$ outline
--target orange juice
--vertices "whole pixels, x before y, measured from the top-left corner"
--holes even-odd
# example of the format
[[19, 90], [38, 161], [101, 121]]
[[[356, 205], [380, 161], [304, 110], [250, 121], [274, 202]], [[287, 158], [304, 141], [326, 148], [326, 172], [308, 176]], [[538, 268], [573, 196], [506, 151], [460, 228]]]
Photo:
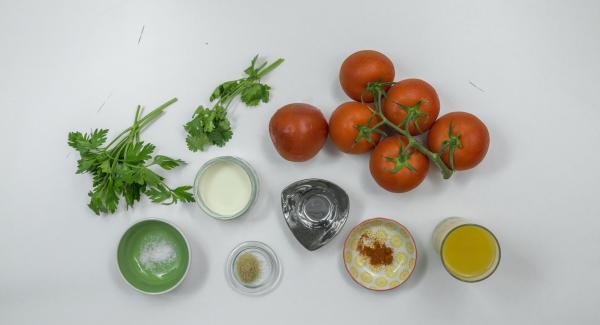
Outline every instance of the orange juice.
[[486, 278], [494, 272], [499, 262], [500, 256], [500, 248], [496, 238], [489, 230], [482, 226], [470, 223], [461, 218], [448, 218], [441, 222], [434, 231], [434, 243], [444, 266], [451, 275], [460, 280], [468, 282], [473, 282], [482, 280]]

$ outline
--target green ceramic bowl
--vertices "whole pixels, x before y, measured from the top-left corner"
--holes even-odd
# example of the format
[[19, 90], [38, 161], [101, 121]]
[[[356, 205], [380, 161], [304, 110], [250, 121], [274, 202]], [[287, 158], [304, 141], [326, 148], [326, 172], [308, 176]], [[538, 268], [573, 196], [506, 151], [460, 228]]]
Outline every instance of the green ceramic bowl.
[[138, 222], [131, 226], [123, 235], [119, 243], [117, 251], [117, 262], [119, 270], [125, 281], [138, 291], [148, 294], [161, 294], [171, 290], [181, 283], [188, 271], [191, 258], [189, 244], [181, 231], [167, 221], [156, 219], [147, 219]]

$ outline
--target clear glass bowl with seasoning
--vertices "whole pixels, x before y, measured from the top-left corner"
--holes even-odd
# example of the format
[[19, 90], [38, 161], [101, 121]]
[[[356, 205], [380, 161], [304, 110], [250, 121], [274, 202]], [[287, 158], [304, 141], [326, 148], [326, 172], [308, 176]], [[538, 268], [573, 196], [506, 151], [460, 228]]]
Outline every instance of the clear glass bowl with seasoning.
[[244, 294], [251, 295], [260, 295], [265, 294], [273, 290], [278, 284], [281, 278], [282, 272], [282, 267], [274, 251], [267, 245], [261, 242], [253, 241], [247, 241], [236, 246], [232, 251], [228, 257], [225, 270], [227, 280], [233, 289]]
[[197, 203], [202, 210], [211, 217], [221, 220], [228, 220], [236, 218], [246, 213], [252, 206], [257, 199], [259, 188], [259, 179], [253, 167], [243, 159], [231, 156], [222, 156], [210, 160], [203, 165], [199, 170], [195, 178], [193, 191]]

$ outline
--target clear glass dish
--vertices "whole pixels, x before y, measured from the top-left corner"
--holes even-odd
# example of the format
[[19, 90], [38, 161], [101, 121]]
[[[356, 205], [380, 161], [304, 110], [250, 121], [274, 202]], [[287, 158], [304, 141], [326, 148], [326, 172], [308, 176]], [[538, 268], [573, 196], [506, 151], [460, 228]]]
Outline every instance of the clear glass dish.
[[[215, 219], [224, 220], [229, 220], [234, 219], [246, 213], [250, 209], [257, 199], [259, 190], [259, 179], [253, 167], [244, 160], [238, 157], [228, 156], [222, 156], [210, 160], [201, 166], [195, 178], [194, 182], [193, 191], [196, 202], [201, 209], [207, 214]], [[223, 215], [210, 209], [204, 200], [200, 192], [200, 184], [202, 176], [208, 169], [216, 164], [223, 162], [232, 163], [242, 168], [249, 178], [251, 185], [251, 190], [250, 197], [245, 207], [240, 210], [236, 213], [231, 215]]]
[[349, 215], [349, 198], [345, 191], [334, 183], [321, 179], [304, 179], [291, 184], [282, 191], [281, 198], [282, 209], [285, 220], [296, 239], [307, 249], [311, 251], [318, 249], [332, 240], [342, 229]]
[[[275, 289], [281, 279], [282, 271], [282, 267], [274, 251], [267, 245], [261, 242], [253, 241], [248, 241], [240, 244], [234, 248], [228, 257], [225, 270], [227, 280], [233, 289], [241, 293], [249, 295], [260, 295], [265, 294]], [[260, 274], [256, 280], [249, 284], [242, 282], [237, 276], [236, 268], [238, 257], [245, 253], [250, 253], [257, 257], [260, 264]]]

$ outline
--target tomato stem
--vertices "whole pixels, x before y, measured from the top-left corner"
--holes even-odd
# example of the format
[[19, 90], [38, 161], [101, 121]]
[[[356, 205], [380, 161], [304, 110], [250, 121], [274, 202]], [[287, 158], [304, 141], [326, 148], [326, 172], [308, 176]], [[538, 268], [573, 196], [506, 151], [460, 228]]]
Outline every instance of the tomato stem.
[[413, 147], [427, 156], [440, 170], [444, 179], [447, 179], [451, 177], [453, 173], [453, 169], [447, 166], [443, 161], [440, 154], [432, 152], [421, 143], [414, 137], [410, 133], [408, 130], [408, 123], [406, 123], [406, 129], [400, 127], [387, 119], [383, 113], [382, 106], [382, 100], [385, 95], [384, 87], [388, 84], [379, 82], [368, 83], [367, 89], [373, 94], [374, 98], [375, 113], [379, 115], [383, 122], [400, 134], [406, 137], [409, 142], [408, 147]]

